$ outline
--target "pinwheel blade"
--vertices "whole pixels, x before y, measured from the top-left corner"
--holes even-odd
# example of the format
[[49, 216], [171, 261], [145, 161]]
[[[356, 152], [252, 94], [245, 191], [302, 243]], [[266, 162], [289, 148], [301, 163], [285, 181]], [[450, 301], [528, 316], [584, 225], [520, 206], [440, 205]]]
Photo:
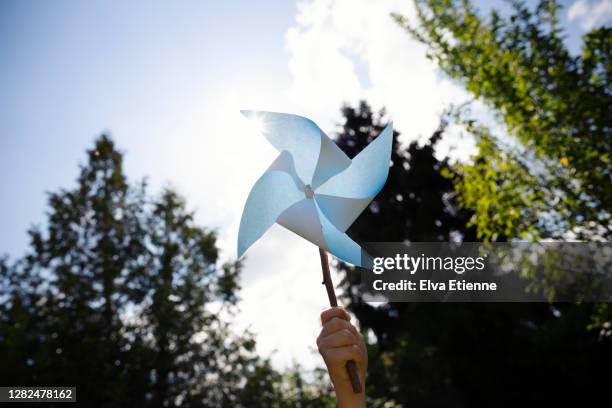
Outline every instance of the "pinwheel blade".
[[321, 145], [317, 164], [312, 181], [312, 188], [315, 190], [329, 179], [339, 173], [343, 171], [350, 166], [351, 161], [346, 155], [325, 133], [321, 132]]
[[366, 207], [368, 206], [374, 197], [370, 196], [362, 199], [341, 197], [319, 194], [317, 194], [315, 199], [321, 210], [334, 224], [340, 231], [345, 232]]
[[364, 260], [367, 264], [369, 258], [367, 254], [363, 252], [360, 246], [356, 243], [345, 233], [337, 229], [335, 225], [325, 216], [318, 206], [315, 200], [306, 198], [294, 204], [279, 216], [277, 223], [288, 229], [319, 247], [324, 249], [331, 253], [343, 261], [359, 266], [363, 266]]
[[300, 191], [304, 191], [304, 185], [297, 175], [292, 157], [287, 151], [283, 151], [266, 170], [267, 172], [272, 171], [279, 171], [287, 173], [293, 180], [296, 186]]
[[361, 198], [374, 197], [384, 185], [388, 174], [392, 143], [393, 130], [391, 122], [383, 131], [380, 135], [376, 138], [357, 155], [346, 170], [336, 175], [320, 186], [317, 192], [321, 194], [350, 198]]
[[322, 132], [318, 126], [312, 121], [308, 119], [297, 115], [281, 113], [243, 110], [242, 114], [248, 118], [260, 122], [260, 130], [268, 140], [279, 152], [288, 151], [293, 158], [297, 174], [304, 184], [311, 184], [320, 154], [322, 136]]
[[319, 212], [313, 199], [305, 198], [290, 207], [280, 215], [277, 222], [281, 225], [305, 239], [322, 248], [326, 247], [321, 226], [321, 222], [319, 216]]
[[392, 121], [376, 139], [375, 139], [354, 158], [348, 168], [331, 178], [317, 189], [315, 198], [321, 210], [342, 233], [348, 228], [382, 188], [388, 176], [393, 137]]
[[252, 189], [248, 197], [243, 212], [240, 225], [238, 239], [238, 257], [240, 258], [249, 247], [258, 239], [276, 222], [278, 218], [285, 210], [304, 198], [304, 194], [296, 186], [295, 180], [287, 172], [278, 170], [266, 171], [255, 184]]
[[337, 229], [333, 223], [319, 210], [319, 218], [321, 222], [321, 227], [325, 243], [321, 248], [325, 249], [332, 254], [343, 261], [358, 266], [362, 266], [362, 248], [356, 243], [345, 233]]

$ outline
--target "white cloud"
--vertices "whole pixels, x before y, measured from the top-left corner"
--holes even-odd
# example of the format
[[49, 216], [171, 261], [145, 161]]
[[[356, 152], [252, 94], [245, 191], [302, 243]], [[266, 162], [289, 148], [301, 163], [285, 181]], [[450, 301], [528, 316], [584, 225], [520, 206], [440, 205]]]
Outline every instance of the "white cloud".
[[316, 355], [316, 338], [320, 329], [319, 314], [329, 306], [325, 290], [321, 283], [322, 277], [317, 247], [279, 226], [274, 225], [266, 234], [265, 238], [260, 240], [249, 250], [244, 287], [240, 294], [243, 299], [240, 313], [237, 317], [241, 326], [249, 328], [257, 334], [258, 349], [264, 356], [272, 353], [273, 360], [279, 367], [289, 367], [294, 360], [309, 369], [322, 365], [322, 359]]
[[595, 27], [609, 23], [612, 19], [612, 0], [597, 0], [593, 1], [583, 0], [576, 0], [568, 10], [568, 17], [569, 21], [577, 21], [581, 28], [588, 31]]
[[[397, 25], [391, 16], [391, 12], [399, 12], [414, 21], [415, 12], [411, 2], [396, 0], [369, 1], [365, 0], [317, 0], [300, 3], [296, 26], [287, 31], [287, 48], [290, 55], [289, 66], [293, 79], [288, 96], [295, 105], [326, 121], [329, 129], [338, 119], [338, 109], [344, 102], [355, 103], [360, 99], [365, 99], [376, 108], [384, 107], [405, 141], [420, 137], [428, 137], [437, 127], [440, 115], [451, 103], [460, 103], [470, 98], [464, 90], [450, 81], [440, 76], [434, 63], [426, 59], [424, 46], [411, 38], [407, 32]], [[362, 75], [357, 74], [362, 65], [365, 69]]]

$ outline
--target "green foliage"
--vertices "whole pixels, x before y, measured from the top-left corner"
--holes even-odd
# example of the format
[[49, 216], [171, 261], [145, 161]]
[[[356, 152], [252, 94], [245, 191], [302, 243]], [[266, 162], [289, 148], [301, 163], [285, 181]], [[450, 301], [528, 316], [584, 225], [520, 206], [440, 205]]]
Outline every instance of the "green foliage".
[[[538, 227], [551, 226], [551, 219], [546, 220], [545, 226], [541, 225], [539, 216], [546, 211], [547, 196], [542, 189], [534, 188], [538, 183], [537, 178], [529, 172], [528, 167], [511, 151], [503, 150], [489, 134], [485, 128], [469, 123], [466, 128], [477, 137], [478, 153], [472, 164], [456, 164], [456, 174], [443, 173], [454, 181], [455, 188], [458, 193], [458, 201], [462, 207], [472, 209], [475, 213], [468, 225], [476, 227], [478, 239], [485, 241], [503, 241], [513, 237], [534, 238], [539, 232]], [[522, 211], [526, 208], [532, 209], [529, 211]]]
[[481, 149], [473, 159], [473, 166], [464, 166], [458, 171], [466, 176], [458, 186], [464, 205], [476, 211], [479, 236], [487, 240], [494, 240], [496, 231], [502, 230], [506, 236], [544, 236], [561, 237], [571, 229], [579, 239], [608, 238], [611, 228], [610, 211], [612, 207], [610, 153], [610, 118], [612, 114], [612, 89], [609, 82], [612, 69], [612, 29], [608, 27], [595, 28], [583, 37], [582, 55], [572, 56], [563, 44], [563, 33], [558, 23], [559, 6], [555, 1], [541, 0], [533, 12], [520, 1], [512, 1], [513, 14], [503, 17], [494, 9], [488, 19], [481, 17], [470, 1], [438, 0], [415, 0], [419, 24], [410, 24], [405, 17], [396, 14], [394, 18], [417, 39], [428, 46], [428, 54], [447, 75], [462, 82], [472, 94], [490, 106], [518, 143], [520, 149], [506, 147], [481, 127], [474, 133]]
[[[572, 56], [563, 43], [564, 32], [559, 26], [559, 4], [552, 0], [541, 0], [532, 11], [520, 0], [511, 2], [513, 11], [505, 17], [493, 9], [488, 19], [481, 17], [469, 0], [415, 0], [418, 18], [417, 24], [410, 24], [404, 16], [394, 15], [396, 21], [417, 39], [428, 47], [428, 56], [437, 63], [444, 73], [464, 84], [467, 90], [486, 103], [503, 123], [508, 131], [505, 143], [493, 136], [489, 130], [469, 119], [465, 112], [455, 111], [455, 118], [475, 137], [479, 149], [471, 163], [457, 166], [458, 177], [454, 177], [460, 203], [476, 213], [470, 224], [477, 227], [479, 239], [486, 241], [519, 238], [535, 240], [542, 238], [593, 240], [609, 240], [612, 224], [611, 215], [612, 202], [610, 154], [611, 146], [612, 89], [610, 82], [612, 67], [612, 27], [595, 28], [585, 34], [580, 55]], [[610, 318], [597, 312], [590, 327], [608, 333], [603, 325], [610, 323]]]
[[597, 330], [599, 333], [599, 338], [602, 340], [606, 339], [611, 341], [612, 337], [612, 304], [609, 303], [597, 304], [597, 313], [594, 314], [591, 319], [591, 322], [588, 327], [589, 330]]
[[326, 370], [319, 369], [306, 373], [298, 364], [286, 373], [280, 374], [271, 367], [266, 360], [263, 364], [257, 366], [253, 372], [248, 375], [246, 384], [241, 393], [240, 406], [247, 408], [336, 408], [336, 400]]

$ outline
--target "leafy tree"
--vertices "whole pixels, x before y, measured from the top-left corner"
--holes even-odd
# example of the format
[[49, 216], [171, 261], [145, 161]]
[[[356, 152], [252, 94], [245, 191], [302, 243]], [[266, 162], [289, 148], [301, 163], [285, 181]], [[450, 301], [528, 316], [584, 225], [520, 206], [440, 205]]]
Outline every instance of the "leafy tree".
[[457, 167], [460, 177], [455, 179], [461, 203], [476, 212], [473, 222], [478, 228], [479, 238], [495, 241], [499, 230], [509, 237], [565, 237], [569, 230], [580, 239], [608, 239], [611, 228], [610, 210], [612, 206], [610, 154], [611, 148], [609, 119], [612, 115], [612, 89], [609, 82], [612, 69], [612, 29], [608, 27], [595, 28], [584, 36], [581, 56], [573, 56], [565, 47], [558, 16], [560, 7], [556, 1], [541, 0], [532, 11], [521, 1], [512, 1], [513, 12], [504, 17], [494, 9], [488, 19], [481, 17], [469, 0], [415, 0], [419, 20], [412, 25], [404, 16], [394, 15], [395, 19], [417, 39], [428, 46], [428, 54], [449, 77], [459, 80], [475, 96], [489, 105], [510, 133], [505, 139], [495, 138], [487, 128], [470, 119], [464, 111], [457, 115], [475, 137], [480, 148], [472, 163]]
[[[470, 224], [477, 226], [479, 239], [498, 240], [500, 233], [511, 238], [531, 238], [550, 237], [558, 239], [609, 240], [612, 226], [611, 165], [611, 137], [609, 119], [612, 115], [612, 88], [609, 81], [612, 71], [612, 27], [598, 27], [583, 35], [581, 55], [573, 56], [563, 44], [564, 31], [559, 24], [560, 5], [555, 0], [541, 0], [532, 11], [521, 1], [512, 1], [513, 12], [504, 17], [494, 9], [488, 19], [481, 16], [470, 1], [440, 0], [415, 0], [419, 27], [412, 25], [401, 14], [393, 17], [414, 37], [428, 46], [429, 55], [447, 75], [462, 82], [468, 90], [487, 104], [507, 128], [509, 134], [503, 139], [494, 136], [488, 128], [468, 117], [469, 113], [457, 111], [456, 117], [476, 139], [479, 150], [470, 163], [456, 167], [458, 176], [454, 177], [460, 203], [476, 213]], [[610, 331], [604, 329], [612, 323], [612, 312], [608, 306], [596, 306], [592, 327], [611, 340]]]
[[[368, 343], [370, 360], [366, 387], [373, 406], [388, 406], [393, 403], [420, 407], [455, 406], [513, 405], [529, 402], [550, 404], [566, 402], [577, 396], [602, 394], [606, 380], [597, 373], [602, 361], [612, 357], [612, 349], [585, 330], [592, 311], [591, 306], [566, 304], [550, 305], [543, 303], [504, 304], [392, 303], [375, 306], [363, 302], [354, 289], [359, 282], [359, 272], [341, 262], [338, 266], [345, 276], [341, 284], [348, 307], [357, 317]], [[475, 227], [468, 225], [473, 213], [460, 207], [455, 199], [453, 183], [445, 174], [458, 175], [447, 159], [437, 160], [434, 154], [436, 144], [444, 132], [444, 123], [422, 147], [414, 141], [404, 148], [398, 141], [396, 132], [389, 176], [384, 188], [347, 232], [359, 242], [378, 241], [475, 241]], [[345, 119], [336, 142], [348, 155], [353, 156], [364, 148], [384, 127], [384, 112], [376, 113], [364, 102], [357, 107], [344, 107], [343, 112]]]
[[88, 153], [88, 163], [82, 166], [76, 187], [50, 194], [46, 227], [30, 230], [31, 244], [27, 255], [12, 265], [4, 257], [0, 262], [0, 383], [17, 385], [72, 385], [77, 387], [79, 400], [83, 405], [107, 407], [135, 405], [140, 406], [237, 407], [247, 398], [251, 407], [265, 406], [265, 396], [260, 393], [245, 394], [242, 388], [256, 380], [264, 386], [275, 387], [265, 381], [277, 381], [277, 376], [254, 376], [259, 368], [270, 364], [254, 355], [255, 342], [250, 334], [235, 335], [229, 323], [237, 300], [239, 264], [219, 265], [215, 233], [196, 225], [182, 198], [168, 188], [156, 197], [147, 196], [145, 183], [129, 186], [122, 168], [122, 156], [109, 137], [101, 136]]

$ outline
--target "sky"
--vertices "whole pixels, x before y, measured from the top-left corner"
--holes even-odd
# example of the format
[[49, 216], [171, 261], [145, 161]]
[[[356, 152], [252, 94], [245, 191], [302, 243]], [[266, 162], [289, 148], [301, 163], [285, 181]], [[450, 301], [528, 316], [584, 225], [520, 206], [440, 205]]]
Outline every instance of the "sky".
[[[450, 103], [461, 103], [471, 98], [458, 84], [444, 77], [425, 56], [425, 50], [391, 20], [389, 12], [398, 12], [414, 18], [410, 0], [225, 1], [221, 2], [190, 1], [0, 1], [0, 252], [16, 258], [27, 249], [27, 229], [32, 225], [45, 225], [46, 192], [73, 187], [86, 151], [101, 132], [110, 133], [125, 156], [125, 172], [133, 182], [148, 177], [151, 193], [169, 185], [183, 194], [198, 223], [217, 230], [224, 261], [236, 257], [236, 239], [242, 208], [252, 185], [278, 154], [238, 111], [244, 109], [290, 112], [309, 117], [331, 136], [340, 120], [341, 104], [367, 100], [376, 108], [385, 107], [404, 143], [428, 137], [437, 126], [440, 114]], [[242, 277], [241, 312], [237, 317], [237, 328], [250, 328], [257, 336], [259, 351], [283, 368], [297, 361], [310, 369], [323, 363], [313, 353], [319, 327], [318, 316], [327, 304], [316, 247], [276, 225], [248, 251]], [[579, 36], [592, 27], [612, 22], [612, 0], [567, 0], [561, 14], [570, 50], [579, 51]], [[465, 160], [473, 149], [472, 141], [462, 138], [460, 129], [451, 129], [438, 154]], [[504, 3], [480, 0], [476, 3], [485, 9]], [[489, 113], [477, 100], [475, 107], [485, 118]]]

